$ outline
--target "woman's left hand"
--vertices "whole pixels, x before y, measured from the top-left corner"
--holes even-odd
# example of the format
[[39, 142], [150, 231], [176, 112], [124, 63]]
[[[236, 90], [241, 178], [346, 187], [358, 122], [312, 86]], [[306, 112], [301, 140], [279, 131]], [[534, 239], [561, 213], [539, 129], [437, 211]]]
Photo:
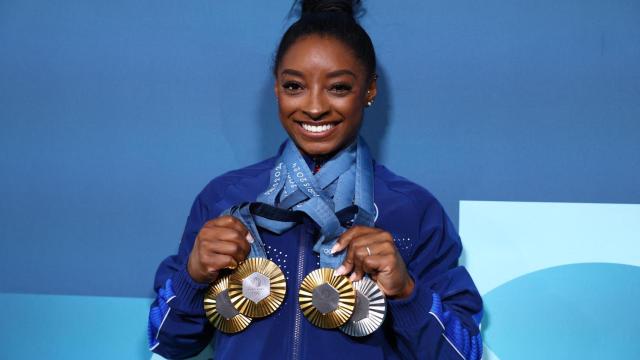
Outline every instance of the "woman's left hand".
[[381, 229], [363, 226], [354, 226], [342, 234], [333, 248], [332, 253], [338, 252], [347, 249], [347, 255], [345, 261], [336, 271], [336, 275], [346, 275], [351, 273], [350, 281], [360, 281], [366, 272], [379, 286], [386, 296], [393, 298], [406, 298], [413, 292], [414, 284], [407, 271], [406, 266], [395, 245], [391, 234]]

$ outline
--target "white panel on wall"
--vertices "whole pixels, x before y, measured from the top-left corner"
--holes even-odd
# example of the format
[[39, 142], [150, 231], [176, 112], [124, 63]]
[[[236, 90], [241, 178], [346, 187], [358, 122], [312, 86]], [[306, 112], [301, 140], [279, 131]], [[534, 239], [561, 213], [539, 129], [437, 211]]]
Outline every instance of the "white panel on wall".
[[640, 266], [640, 205], [632, 204], [551, 203], [525, 202], [473, 201], [460, 201], [460, 232], [465, 250], [465, 265], [470, 271], [481, 294], [485, 294], [504, 283], [523, 275], [542, 269], [568, 264], [602, 262]]

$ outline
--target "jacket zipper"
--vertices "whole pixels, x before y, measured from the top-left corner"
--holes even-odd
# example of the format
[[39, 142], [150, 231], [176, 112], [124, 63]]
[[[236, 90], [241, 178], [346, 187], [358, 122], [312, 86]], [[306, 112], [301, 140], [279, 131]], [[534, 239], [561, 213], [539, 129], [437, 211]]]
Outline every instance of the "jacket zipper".
[[[301, 326], [301, 311], [297, 305], [295, 311], [294, 334], [292, 352], [292, 360], [298, 360], [300, 357]], [[299, 244], [299, 252], [297, 266], [297, 285], [299, 286], [303, 280], [305, 263], [305, 244], [306, 246], [305, 237], [305, 233], [307, 229], [303, 228], [300, 235]]]

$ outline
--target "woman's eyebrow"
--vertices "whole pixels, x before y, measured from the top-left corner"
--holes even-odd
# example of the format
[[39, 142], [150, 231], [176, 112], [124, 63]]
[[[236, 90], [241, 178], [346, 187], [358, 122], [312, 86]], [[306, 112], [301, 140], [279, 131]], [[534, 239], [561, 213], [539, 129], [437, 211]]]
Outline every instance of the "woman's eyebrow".
[[328, 73], [326, 77], [330, 78], [336, 77], [344, 75], [349, 75], [357, 79], [357, 78], [356, 74], [352, 71], [347, 69], [339, 69], [341, 70], [336, 70]]
[[301, 71], [290, 69], [284, 69], [281, 73], [281, 75], [290, 75], [294, 76], [303, 77], [303, 73]]
[[[352, 77], [357, 79], [357, 75], [352, 71], [348, 69], [340, 69], [327, 73], [326, 77], [328, 78], [339, 77], [337, 76], [347, 75], [352, 76]], [[287, 68], [287, 69], [282, 70], [281, 75], [290, 75], [300, 77], [304, 77], [304, 76], [303, 72], [296, 70]]]

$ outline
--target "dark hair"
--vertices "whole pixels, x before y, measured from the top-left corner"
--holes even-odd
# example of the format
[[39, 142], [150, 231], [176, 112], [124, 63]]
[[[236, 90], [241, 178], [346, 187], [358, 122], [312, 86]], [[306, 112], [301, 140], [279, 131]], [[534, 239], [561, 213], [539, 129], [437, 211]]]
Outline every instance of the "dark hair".
[[375, 77], [376, 67], [376, 58], [374, 48], [370, 37], [355, 19], [355, 15], [360, 5], [360, 0], [301, 0], [301, 15], [298, 21], [291, 25], [284, 34], [281, 40], [276, 53], [273, 66], [274, 75], [277, 75], [277, 69], [286, 51], [300, 38], [311, 35], [329, 36], [338, 39], [350, 48], [361, 63], [370, 78]]

